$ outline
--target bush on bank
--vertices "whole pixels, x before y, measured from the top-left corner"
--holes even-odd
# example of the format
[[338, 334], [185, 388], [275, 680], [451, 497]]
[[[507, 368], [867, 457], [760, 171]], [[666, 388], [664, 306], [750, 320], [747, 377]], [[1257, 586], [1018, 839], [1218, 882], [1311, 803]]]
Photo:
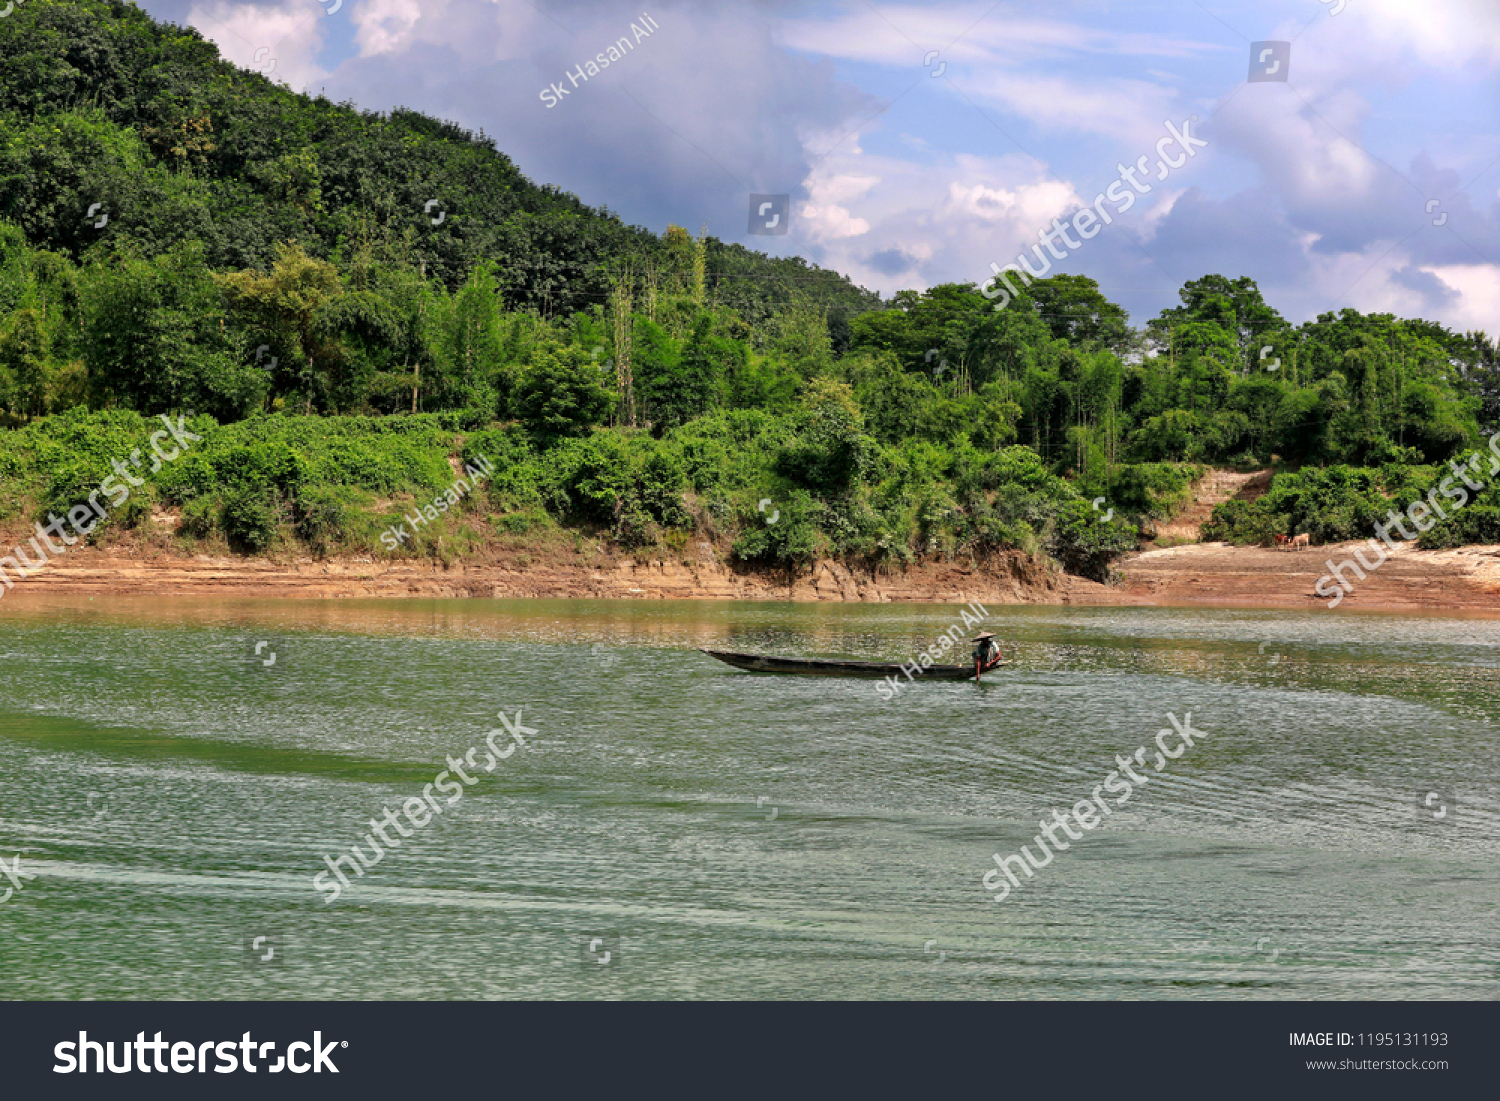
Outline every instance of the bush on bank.
[[[1049, 550], [1073, 570], [1104, 577], [1108, 558], [1132, 547], [1135, 529], [1120, 519], [1104, 528], [1071, 484], [1023, 446], [984, 451], [965, 440], [948, 447], [922, 440], [885, 447], [864, 433], [862, 414], [845, 386], [830, 381], [786, 414], [729, 409], [690, 421], [658, 438], [646, 430], [615, 428], [541, 442], [518, 425], [496, 424], [462, 433], [451, 419], [429, 414], [391, 418], [259, 416], [222, 426], [206, 415], [187, 419], [188, 429], [203, 438], [151, 472], [148, 439], [162, 425], [131, 411], [73, 409], [5, 432], [0, 497], [31, 500], [26, 516], [39, 521], [84, 502], [122, 464], [143, 482], [94, 534], [96, 541], [138, 525], [156, 509], [177, 510], [176, 537], [189, 545], [221, 543], [238, 552], [430, 554], [437, 534], [469, 519], [505, 536], [568, 527], [602, 536], [625, 549], [680, 550], [692, 538], [726, 542], [741, 562], [795, 569], [828, 554], [886, 569], [925, 559], [984, 555], [1005, 549]], [[391, 552], [378, 535], [439, 495], [482, 456], [495, 470], [459, 507]], [[1186, 474], [1133, 474], [1137, 484], [1171, 492]]]
[[[1444, 465], [1389, 463], [1376, 469], [1338, 465], [1275, 475], [1267, 493], [1254, 502], [1230, 501], [1217, 507], [1202, 532], [1205, 540], [1222, 540], [1239, 545], [1270, 544], [1274, 534], [1308, 534], [1315, 544], [1374, 538], [1376, 523], [1386, 524], [1396, 540], [1402, 538], [1399, 527], [1389, 526], [1392, 511], [1405, 516], [1411, 503], [1425, 501], [1433, 511], [1424, 532], [1408, 518], [1401, 522], [1419, 532], [1418, 545], [1428, 549], [1500, 542], [1500, 457], [1489, 451], [1465, 450]], [[1467, 480], [1457, 471], [1461, 468], [1469, 474]]]

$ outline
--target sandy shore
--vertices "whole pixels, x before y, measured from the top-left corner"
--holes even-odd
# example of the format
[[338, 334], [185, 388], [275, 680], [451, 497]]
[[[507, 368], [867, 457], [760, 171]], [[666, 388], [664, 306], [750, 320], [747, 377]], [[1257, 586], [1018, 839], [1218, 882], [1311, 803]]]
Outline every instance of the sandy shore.
[[[1330, 573], [1329, 563], [1336, 565], [1353, 558], [1355, 549], [1363, 548], [1367, 561], [1376, 559], [1365, 542], [1352, 542], [1288, 551], [1214, 543], [1185, 545], [1135, 554], [1120, 564], [1124, 582], [1081, 603], [1247, 605], [1272, 608], [1307, 608], [1331, 603], [1315, 591], [1319, 579]], [[1443, 551], [1422, 551], [1404, 543], [1362, 581], [1353, 571], [1343, 571], [1353, 587], [1337, 605], [1337, 610], [1500, 612], [1500, 546], [1475, 546]], [[1334, 592], [1333, 583], [1324, 586], [1325, 592]]]
[[[5, 595], [13, 601], [31, 594], [200, 595], [263, 597], [423, 597], [776, 600], [873, 602], [1116, 605], [1202, 605], [1309, 608], [1327, 603], [1313, 589], [1328, 565], [1352, 556], [1353, 543], [1289, 552], [1212, 543], [1186, 545], [1132, 555], [1121, 563], [1122, 582], [1110, 587], [1063, 574], [1044, 562], [1013, 551], [982, 564], [955, 563], [927, 564], [891, 574], [872, 574], [827, 561], [792, 579], [775, 572], [749, 572], [730, 567], [719, 552], [703, 546], [696, 559], [644, 561], [598, 551], [538, 566], [518, 556], [452, 564], [351, 558], [323, 560], [199, 556], [185, 559], [147, 550], [78, 548], [17, 585]], [[1403, 546], [1343, 598], [1339, 610], [1440, 611], [1500, 614], [1500, 547], [1472, 547], [1449, 551], [1422, 551]]]

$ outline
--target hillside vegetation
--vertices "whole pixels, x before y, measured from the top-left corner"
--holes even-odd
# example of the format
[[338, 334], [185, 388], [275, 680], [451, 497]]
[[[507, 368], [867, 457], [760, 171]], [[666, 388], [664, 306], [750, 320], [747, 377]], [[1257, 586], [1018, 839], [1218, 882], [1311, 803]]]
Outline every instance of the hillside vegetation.
[[[490, 139], [407, 110], [379, 114], [300, 95], [226, 63], [195, 31], [156, 23], [134, 6], [106, 0], [29, 0], [0, 24], [0, 520], [29, 524], [77, 504], [152, 431], [156, 414], [185, 412], [202, 442], [159, 471], [89, 538], [108, 541], [167, 507], [184, 548], [459, 557], [474, 540], [569, 529], [646, 555], [712, 537], [745, 562], [794, 568], [825, 555], [886, 570], [927, 558], [984, 558], [994, 550], [1048, 551], [1072, 571], [1100, 579], [1151, 523], [1179, 508], [1206, 465], [1288, 464], [1262, 505], [1220, 509], [1213, 524], [1222, 537], [1256, 541], [1286, 523], [1322, 536], [1357, 531], [1380, 500], [1415, 491], [1500, 421], [1500, 354], [1487, 335], [1346, 309], [1294, 327], [1263, 299], [1253, 280], [1209, 275], [1183, 286], [1179, 304], [1137, 330], [1091, 279], [1066, 274], [1036, 281], [1000, 312], [972, 285], [944, 285], [883, 301], [838, 274], [670, 227], [660, 236], [525, 178]], [[378, 534], [453, 481], [456, 461], [484, 454], [497, 470], [483, 489], [392, 551]], [[1490, 538], [1490, 513], [1477, 508], [1446, 539]]]

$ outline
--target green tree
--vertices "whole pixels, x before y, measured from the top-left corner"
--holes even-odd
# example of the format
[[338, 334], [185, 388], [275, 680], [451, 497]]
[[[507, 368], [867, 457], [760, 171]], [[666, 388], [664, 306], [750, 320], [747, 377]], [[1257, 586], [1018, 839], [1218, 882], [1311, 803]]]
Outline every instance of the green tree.
[[848, 384], [828, 379], [815, 379], [810, 383], [797, 413], [795, 442], [783, 450], [776, 462], [777, 472], [802, 484], [818, 494], [832, 496], [847, 492], [868, 470], [875, 452], [875, 441], [865, 434], [864, 417]]
[[1259, 361], [1259, 349], [1290, 328], [1284, 318], [1266, 303], [1254, 281], [1245, 277], [1233, 280], [1217, 274], [1190, 281], [1178, 291], [1182, 306], [1163, 310], [1159, 317], [1148, 322], [1148, 336], [1159, 352], [1170, 349], [1180, 339], [1178, 332], [1191, 323], [1210, 323], [1221, 330], [1235, 349], [1234, 354], [1221, 360], [1225, 366], [1236, 372], [1254, 368]]
[[6, 405], [12, 413], [28, 419], [45, 415], [48, 411], [48, 400], [52, 382], [53, 368], [50, 362], [48, 343], [40, 312], [32, 307], [17, 311], [0, 329], [0, 372]]
[[679, 356], [660, 358], [649, 371], [642, 372], [642, 361], [637, 357], [636, 376], [639, 390], [645, 402], [648, 418], [653, 421], [659, 432], [667, 431], [723, 403], [728, 380], [742, 376], [748, 365], [747, 349], [739, 342], [713, 334], [713, 318], [706, 313], [699, 315]]
[[277, 245], [276, 260], [269, 273], [247, 271], [226, 273], [215, 277], [252, 339], [265, 342], [279, 363], [278, 380], [290, 380], [301, 393], [305, 413], [311, 413], [315, 395], [331, 405], [337, 386], [337, 367], [344, 361], [338, 348], [329, 339], [328, 330], [316, 324], [320, 310], [344, 292], [339, 274], [332, 264], [308, 255], [300, 244]]
[[683, 419], [678, 414], [678, 395], [684, 384], [682, 373], [682, 348], [663, 327], [641, 315], [635, 315], [632, 327], [632, 371], [634, 392], [643, 409], [645, 419], [660, 425], [682, 423]]
[[232, 327], [214, 277], [205, 264], [203, 246], [185, 242], [150, 260], [128, 248], [110, 258], [99, 258], [85, 271], [80, 287], [82, 319], [81, 348], [92, 390], [106, 401], [116, 401], [147, 414], [189, 408], [226, 420], [239, 418], [260, 404], [267, 388], [264, 372], [239, 361], [239, 335]]
[[603, 375], [599, 364], [580, 347], [553, 344], [538, 347], [534, 352], [532, 361], [521, 377], [517, 403], [521, 422], [544, 446], [561, 438], [587, 435], [590, 429], [606, 420], [616, 400], [612, 382]]
[[1025, 293], [1053, 337], [1081, 347], [1100, 348], [1122, 353], [1131, 343], [1127, 311], [1103, 296], [1095, 280], [1083, 276], [1063, 274], [1033, 281]]
[[508, 404], [514, 381], [506, 370], [501, 338], [498, 286], [493, 262], [485, 262], [477, 266], [454, 298], [441, 338], [443, 359], [450, 369], [457, 403], [474, 408]]

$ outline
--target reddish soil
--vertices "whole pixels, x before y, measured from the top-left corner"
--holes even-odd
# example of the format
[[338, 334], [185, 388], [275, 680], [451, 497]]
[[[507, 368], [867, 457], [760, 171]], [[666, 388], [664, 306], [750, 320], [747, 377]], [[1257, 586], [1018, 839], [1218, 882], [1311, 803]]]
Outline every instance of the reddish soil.
[[[1351, 542], [1292, 551], [1235, 547], [1221, 543], [1187, 545], [1153, 550], [1131, 557], [1121, 564], [1123, 583], [1108, 588], [1070, 579], [1069, 602], [1106, 604], [1245, 605], [1271, 608], [1306, 608], [1330, 603], [1314, 591], [1319, 579], [1330, 572], [1328, 562], [1338, 565], [1363, 547], [1367, 561], [1378, 559], [1364, 542]], [[1395, 611], [1441, 610], [1500, 614], [1500, 547], [1467, 547], [1449, 551], [1422, 551], [1403, 544], [1363, 580], [1346, 569], [1353, 591], [1346, 592], [1336, 609]]]
[[[596, 553], [594, 559], [523, 566], [515, 562], [458, 562], [448, 568], [425, 562], [378, 563], [371, 559], [310, 559], [127, 557], [114, 549], [77, 549], [9, 590], [11, 600], [30, 594], [201, 595], [267, 597], [416, 597], [706, 599], [937, 603], [1129, 605], [1240, 605], [1299, 609], [1326, 603], [1313, 589], [1328, 565], [1351, 557], [1355, 543], [1292, 552], [1214, 544], [1187, 545], [1147, 551], [1124, 560], [1119, 584], [1107, 586], [1063, 574], [1015, 551], [978, 567], [955, 563], [928, 564], [890, 575], [875, 575], [826, 561], [791, 581], [775, 572], [741, 572], [706, 554], [699, 562], [649, 561]], [[1419, 551], [1403, 546], [1342, 599], [1340, 610], [1441, 610], [1500, 613], [1500, 547], [1472, 547], [1451, 551]]]
[[700, 547], [698, 560], [642, 560], [596, 550], [580, 554], [551, 554], [545, 562], [533, 562], [534, 554], [506, 553], [491, 547], [481, 558], [458, 561], [448, 567], [420, 560], [377, 561], [371, 558], [276, 561], [269, 558], [137, 556], [114, 549], [77, 548], [15, 586], [10, 597], [28, 593], [192, 594], [267, 597], [530, 597], [962, 603], [972, 599], [988, 604], [1063, 603], [1068, 579], [1045, 562], [1016, 552], [996, 556], [986, 564], [931, 563], [891, 575], [876, 575], [826, 560], [791, 580], [781, 571], [745, 571], [727, 566], [718, 550]]

